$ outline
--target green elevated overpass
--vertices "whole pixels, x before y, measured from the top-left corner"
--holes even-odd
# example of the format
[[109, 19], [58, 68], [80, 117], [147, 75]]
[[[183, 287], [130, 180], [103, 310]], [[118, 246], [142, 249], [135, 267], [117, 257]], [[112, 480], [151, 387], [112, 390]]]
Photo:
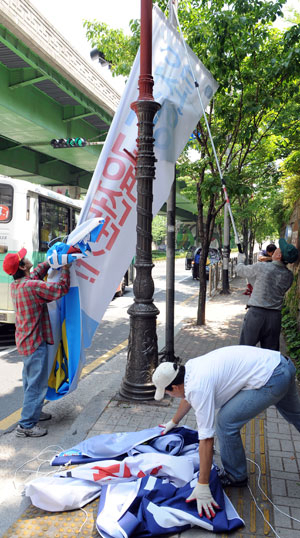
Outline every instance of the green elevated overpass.
[[[49, 142], [53, 139], [82, 137], [90, 141], [104, 141], [111, 122], [120, 100], [120, 96], [91, 64], [81, 57], [56, 29], [36, 10], [28, 0], [0, 0], [0, 174], [29, 181], [49, 187], [79, 187], [85, 191], [88, 187], [101, 150], [101, 145], [78, 148], [54, 149]], [[196, 219], [196, 207], [177, 192], [177, 218], [185, 222], [195, 223]]]
[[109, 127], [119, 102], [120, 96], [89, 63], [85, 61], [42, 15], [26, 0], [11, 1], [0, 0], [0, 174], [27, 180], [47, 186], [71, 185], [87, 189], [102, 146], [89, 146], [85, 148], [53, 149], [49, 142], [54, 138], [83, 137], [90, 141], [104, 141]]

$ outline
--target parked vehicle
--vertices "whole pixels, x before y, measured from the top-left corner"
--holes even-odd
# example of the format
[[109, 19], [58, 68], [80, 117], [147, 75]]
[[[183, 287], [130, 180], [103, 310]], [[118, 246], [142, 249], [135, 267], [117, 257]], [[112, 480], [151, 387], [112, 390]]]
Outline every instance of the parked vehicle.
[[76, 226], [83, 201], [75, 200], [30, 182], [4, 176], [0, 176], [0, 322], [9, 323], [15, 323], [15, 315], [9, 288], [11, 279], [2, 269], [3, 259], [8, 252], [17, 252], [24, 246], [27, 250], [27, 255], [32, 261], [34, 266], [45, 259], [49, 243], [55, 238], [67, 236]]
[[[209, 249], [208, 256], [206, 264], [206, 278], [209, 278], [209, 266], [213, 264], [217, 263], [221, 260], [221, 256], [220, 251], [216, 248], [210, 247]], [[193, 279], [199, 279], [199, 261], [201, 253], [201, 247], [199, 247], [195, 249], [194, 255], [194, 259], [192, 262], [192, 273]]]
[[190, 270], [192, 268], [192, 264], [194, 260], [194, 255], [196, 248], [195, 246], [191, 246], [187, 251], [185, 261], [185, 268], [186, 270]]

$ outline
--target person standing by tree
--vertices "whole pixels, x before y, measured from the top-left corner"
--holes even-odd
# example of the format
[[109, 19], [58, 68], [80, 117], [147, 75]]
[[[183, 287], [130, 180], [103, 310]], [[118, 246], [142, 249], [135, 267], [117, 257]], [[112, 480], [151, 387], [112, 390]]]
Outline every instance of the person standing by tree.
[[258, 257], [258, 261], [263, 262], [271, 262], [272, 260], [272, 256], [276, 249], [277, 248], [275, 244], [272, 243], [267, 245], [266, 249], [262, 251], [260, 255]]
[[296, 262], [298, 258], [298, 251], [295, 246], [287, 243], [284, 239], [279, 239], [279, 247], [274, 252], [272, 256], [272, 263], [258, 263], [247, 266], [244, 265], [245, 254], [238, 254], [238, 264], [236, 270], [238, 276], [241, 276], [253, 281], [253, 290], [247, 306], [248, 310], [244, 320], [240, 337], [240, 345], [246, 345], [255, 346], [260, 342], [260, 347], [279, 351], [281, 324], [281, 311], [285, 293], [291, 287], [293, 280], [293, 273], [287, 268], [287, 264]]
[[[277, 247], [276, 246], [275, 244], [271, 244], [267, 245], [266, 249], [262, 251], [260, 255], [258, 257], [258, 261], [261, 262], [271, 262], [272, 260], [272, 256]], [[251, 295], [253, 290], [253, 282], [248, 281], [247, 286], [245, 292], [242, 294], [247, 295]]]
[[47, 434], [47, 429], [39, 427], [38, 421], [51, 419], [51, 414], [42, 412], [42, 408], [48, 385], [48, 377], [47, 344], [53, 344], [53, 339], [47, 307], [47, 303], [60, 298], [68, 292], [70, 285], [69, 265], [64, 266], [61, 271], [61, 276], [58, 282], [45, 282], [43, 279], [46, 275], [50, 266], [47, 262], [43, 262], [30, 272], [33, 265], [29, 259], [25, 257], [28, 252], [23, 248], [17, 253], [10, 253], [5, 256], [3, 263], [3, 268], [6, 273], [12, 276], [14, 280], [11, 285], [11, 293], [16, 313], [16, 328], [15, 335], [17, 348], [23, 360], [23, 379], [24, 399], [21, 417], [15, 433], [19, 437], [40, 437]]

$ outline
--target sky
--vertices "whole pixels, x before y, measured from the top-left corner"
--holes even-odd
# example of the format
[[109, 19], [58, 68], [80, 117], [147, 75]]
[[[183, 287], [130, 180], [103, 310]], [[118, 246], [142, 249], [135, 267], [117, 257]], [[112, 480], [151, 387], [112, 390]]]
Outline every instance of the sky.
[[108, 69], [95, 62], [90, 59], [90, 52], [92, 48], [85, 36], [86, 31], [83, 27], [83, 20], [98, 20], [106, 23], [110, 26], [116, 28], [122, 28], [126, 33], [130, 33], [129, 26], [130, 19], [140, 18], [140, 0], [30, 0], [31, 4], [64, 36], [66, 40], [74, 46], [80, 54], [98, 70], [105, 79], [121, 93], [125, 85], [123, 77], [112, 77]]
[[[121, 28], [127, 33], [129, 33], [129, 22], [131, 19], [140, 18], [140, 8], [141, 0], [30, 0], [34, 6], [44, 17], [50, 21], [53, 25], [81, 54], [87, 61], [92, 63], [105, 79], [122, 94], [125, 84], [123, 77], [112, 77], [108, 69], [95, 62], [90, 59], [90, 54], [91, 48], [85, 36], [85, 30], [83, 27], [83, 20], [98, 20], [106, 23], [110, 26], [116, 28]], [[296, 9], [300, 14], [300, 0], [288, 0], [286, 5]]]

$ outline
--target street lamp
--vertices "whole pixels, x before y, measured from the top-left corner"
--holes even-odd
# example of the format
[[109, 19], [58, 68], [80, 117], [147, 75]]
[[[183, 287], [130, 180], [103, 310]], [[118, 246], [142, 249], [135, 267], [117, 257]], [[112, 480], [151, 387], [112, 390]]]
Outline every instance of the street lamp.
[[128, 310], [130, 317], [130, 329], [126, 372], [120, 390], [121, 396], [131, 400], [152, 400], [155, 390], [152, 381], [152, 374], [158, 363], [158, 355], [156, 325], [156, 318], [159, 312], [153, 301], [154, 285], [151, 273], [153, 268], [152, 257], [152, 217], [153, 183], [155, 176], [155, 164], [153, 130], [153, 119], [160, 106], [153, 98], [152, 55], [152, 0], [141, 0], [141, 24], [140, 57], [139, 95], [138, 100], [130, 105], [138, 117], [138, 149], [136, 169], [137, 191], [137, 238], [135, 267], [136, 271], [136, 276], [133, 286], [134, 302]]
[[103, 67], [107, 66], [110, 70], [111, 66], [111, 64], [106, 59], [103, 52], [100, 51], [96, 48], [91, 51], [90, 52], [90, 56], [91, 60], [96, 61], [98, 61], [101, 65]]

